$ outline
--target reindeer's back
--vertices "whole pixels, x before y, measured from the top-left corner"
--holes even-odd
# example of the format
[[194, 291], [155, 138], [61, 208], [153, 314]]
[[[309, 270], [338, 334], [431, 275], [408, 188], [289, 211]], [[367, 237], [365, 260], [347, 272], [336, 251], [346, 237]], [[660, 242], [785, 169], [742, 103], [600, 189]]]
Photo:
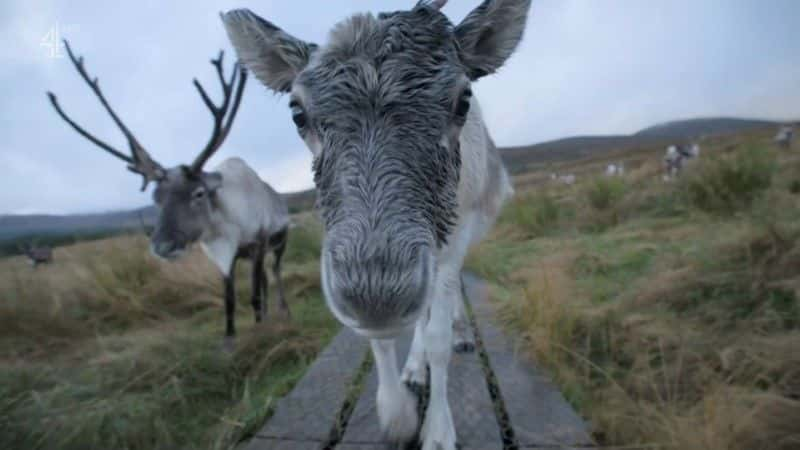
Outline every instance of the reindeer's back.
[[224, 160], [216, 169], [223, 176], [223, 184], [219, 194], [226, 219], [239, 227], [241, 241], [251, 241], [261, 233], [274, 234], [289, 226], [288, 208], [284, 198], [259, 177], [257, 173], [242, 160], [234, 157]]

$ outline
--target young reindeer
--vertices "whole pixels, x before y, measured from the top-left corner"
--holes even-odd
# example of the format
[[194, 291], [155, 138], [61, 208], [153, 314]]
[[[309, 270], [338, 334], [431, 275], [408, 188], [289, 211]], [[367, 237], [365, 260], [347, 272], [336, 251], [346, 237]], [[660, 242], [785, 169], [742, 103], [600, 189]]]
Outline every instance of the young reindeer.
[[[422, 1], [408, 11], [355, 15], [335, 25], [324, 47], [300, 40], [247, 10], [234, 10], [222, 15], [227, 32], [241, 60], [260, 81], [276, 92], [291, 93], [290, 108], [298, 132], [314, 155], [313, 169], [325, 234], [321, 258], [322, 285], [328, 307], [342, 323], [370, 339], [379, 377], [377, 408], [379, 422], [391, 439], [401, 442], [413, 439], [419, 425], [414, 396], [403, 382], [424, 383], [426, 362], [430, 369], [430, 401], [420, 436], [424, 450], [455, 449], [456, 436], [447, 397], [447, 370], [452, 350], [454, 318], [463, 320], [459, 274], [469, 245], [480, 240], [493, 223], [503, 203], [514, 192], [470, 88], [471, 83], [501, 68], [522, 38], [530, 0], [485, 0], [456, 27], [439, 11], [445, 0]], [[396, 363], [395, 337], [415, 325], [413, 345], [402, 378]]]
[[96, 78], [92, 79], [85, 70], [82, 57], [76, 59], [69, 45], [65, 40], [66, 50], [75, 67], [127, 139], [130, 149], [129, 156], [100, 140], [85, 130], [64, 113], [53, 93], [48, 92], [51, 103], [59, 115], [77, 132], [101, 148], [127, 163], [129, 170], [143, 177], [142, 192], [150, 182], [156, 183], [153, 198], [159, 212], [151, 237], [151, 251], [159, 257], [172, 260], [182, 255], [190, 244], [199, 242], [204, 252], [224, 276], [226, 326], [224, 348], [229, 351], [233, 348], [235, 332], [234, 319], [235, 302], [234, 285], [235, 266], [238, 258], [253, 259], [252, 282], [252, 303], [256, 322], [260, 322], [266, 310], [268, 283], [264, 269], [265, 254], [269, 250], [274, 252], [273, 274], [276, 278], [280, 308], [289, 316], [281, 279], [281, 259], [285, 248], [290, 220], [285, 200], [239, 158], [231, 158], [224, 161], [212, 172], [203, 171], [204, 164], [220, 147], [229, 133], [241, 100], [247, 77], [245, 69], [236, 63], [230, 78], [226, 82], [223, 67], [223, 53], [211, 61], [216, 70], [224, 95], [221, 105], [215, 105], [196, 78], [194, 84], [214, 119], [213, 131], [207, 145], [191, 164], [166, 169], [154, 160], [122, 122], [104, 97]]

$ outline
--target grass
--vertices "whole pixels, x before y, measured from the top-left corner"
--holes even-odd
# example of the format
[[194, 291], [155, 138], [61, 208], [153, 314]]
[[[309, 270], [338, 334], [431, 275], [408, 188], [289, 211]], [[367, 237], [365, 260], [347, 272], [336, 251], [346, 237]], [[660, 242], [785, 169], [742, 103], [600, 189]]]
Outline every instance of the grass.
[[503, 221], [507, 223], [512, 223], [521, 231], [530, 237], [539, 236], [549, 233], [556, 228], [563, 213], [557, 200], [553, 195], [548, 192], [535, 192], [533, 193], [519, 195], [511, 200], [511, 204], [503, 210]]
[[763, 147], [749, 146], [731, 154], [717, 153], [698, 161], [697, 165], [681, 182], [689, 203], [696, 207], [710, 212], [731, 214], [750, 204], [758, 198], [760, 194], [770, 187], [776, 167], [776, 156], [774, 152]]
[[231, 355], [220, 350], [224, 322], [220, 276], [202, 254], [193, 254], [175, 264], [157, 261], [148, 254], [145, 237], [128, 236], [58, 248], [54, 264], [33, 270], [18, 257], [0, 261], [0, 405], [0, 448], [57, 449], [114, 448], [137, 449], [230, 449], [253, 434], [271, 413], [274, 400], [287, 393], [338, 327], [321, 300], [317, 259], [319, 237], [312, 222], [292, 229], [283, 275], [294, 321], [275, 318], [275, 292], [270, 292], [271, 308], [265, 323], [255, 327], [250, 302], [248, 264], [238, 265], [237, 350]]
[[[625, 448], [736, 449], [800, 449], [800, 300], [800, 211], [792, 188], [799, 165], [795, 155], [772, 153], [768, 136], [757, 135], [715, 140], [676, 183], [663, 183], [659, 177], [656, 153], [623, 179], [585, 177], [578, 186], [545, 190], [560, 205], [559, 224], [547, 233], [532, 233], [515, 214], [504, 212], [491, 236], [469, 255], [468, 266], [490, 280], [493, 296], [504, 323], [515, 333], [530, 356], [549, 369], [570, 402], [590, 421], [598, 444]], [[522, 192], [511, 206], [538, 210], [540, 194]]]

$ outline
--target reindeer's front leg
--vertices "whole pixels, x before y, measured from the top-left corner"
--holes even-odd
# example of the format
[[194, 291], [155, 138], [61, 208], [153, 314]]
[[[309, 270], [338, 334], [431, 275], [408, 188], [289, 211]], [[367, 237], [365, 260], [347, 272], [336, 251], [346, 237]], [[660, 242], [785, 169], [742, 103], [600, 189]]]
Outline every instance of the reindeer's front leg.
[[458, 272], [446, 269], [441, 271], [437, 280], [436, 298], [434, 296], [430, 309], [430, 318], [424, 332], [425, 355], [430, 368], [430, 398], [429, 405], [421, 435], [424, 450], [454, 450], [456, 441], [454, 425], [447, 397], [447, 371], [452, 351], [453, 323], [453, 308], [459, 283]]
[[464, 301], [461, 294], [460, 282], [459, 287], [455, 293], [455, 298], [453, 302], [453, 322], [454, 336], [453, 349], [458, 353], [470, 353], [475, 350], [475, 346], [468, 319], [466, 316]]
[[412, 390], [417, 391], [427, 382], [426, 377], [426, 371], [427, 367], [425, 357], [425, 328], [429, 320], [429, 310], [421, 315], [416, 324], [410, 350], [406, 360], [402, 374], [402, 379], [405, 384], [409, 386]]

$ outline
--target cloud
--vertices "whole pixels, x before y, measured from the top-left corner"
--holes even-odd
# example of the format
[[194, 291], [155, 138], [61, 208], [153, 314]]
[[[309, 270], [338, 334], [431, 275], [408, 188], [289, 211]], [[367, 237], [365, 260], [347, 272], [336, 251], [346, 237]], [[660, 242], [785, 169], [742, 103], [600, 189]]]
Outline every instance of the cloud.
[[309, 151], [307, 157], [301, 156], [279, 161], [273, 164], [257, 169], [257, 172], [262, 179], [269, 180], [272, 187], [278, 191], [286, 193], [299, 191], [307, 189], [313, 186], [313, 178], [311, 166], [311, 157]]
[[[123, 3], [10, 0], [0, 3], [0, 39], [7, 44], [0, 56], [0, 83], [4, 88], [0, 112], [0, 134], [4, 137], [0, 163], [6, 170], [0, 181], [0, 214], [18, 211], [80, 212], [128, 208], [150, 203], [149, 195], [138, 192], [139, 180], [124, 170], [123, 163], [89, 144], [55, 116], [43, 93], [53, 89], [70, 115], [107, 141], [125, 150], [126, 142], [66, 58], [50, 58], [42, 40], [58, 25], [60, 31], [86, 59], [87, 70], [100, 78], [101, 86], [118, 113], [157, 160], [168, 166], [191, 161], [208, 139], [212, 122], [190, 81], [195, 76], [219, 99], [217, 81], [208, 60], [222, 47], [233, 55], [217, 14], [232, 7], [249, 7], [301, 38], [322, 44], [331, 26], [350, 12], [363, 11], [367, 5], [361, 1], [313, 2], [313, 13], [297, 2], [250, 0], [204, 2], [151, 0]], [[661, 121], [697, 116], [728, 115], [781, 118], [800, 117], [800, 42], [794, 18], [800, 16], [800, 3], [793, 0], [775, 0], [768, 5], [750, 0], [696, 2], [688, 0], [589, 2], [582, 0], [536, 0], [521, 48], [499, 73], [478, 82], [475, 88], [489, 127], [498, 145], [519, 145], [571, 135], [628, 133]], [[222, 150], [209, 161], [209, 167], [230, 156], [240, 156], [279, 192], [296, 190], [311, 186], [310, 156], [290, 122], [286, 96], [274, 96], [251, 77], [236, 124]], [[458, 22], [479, 0], [450, 2], [444, 11]], [[403, 9], [415, 0], [388, 0], [380, 3], [384, 10]]]

